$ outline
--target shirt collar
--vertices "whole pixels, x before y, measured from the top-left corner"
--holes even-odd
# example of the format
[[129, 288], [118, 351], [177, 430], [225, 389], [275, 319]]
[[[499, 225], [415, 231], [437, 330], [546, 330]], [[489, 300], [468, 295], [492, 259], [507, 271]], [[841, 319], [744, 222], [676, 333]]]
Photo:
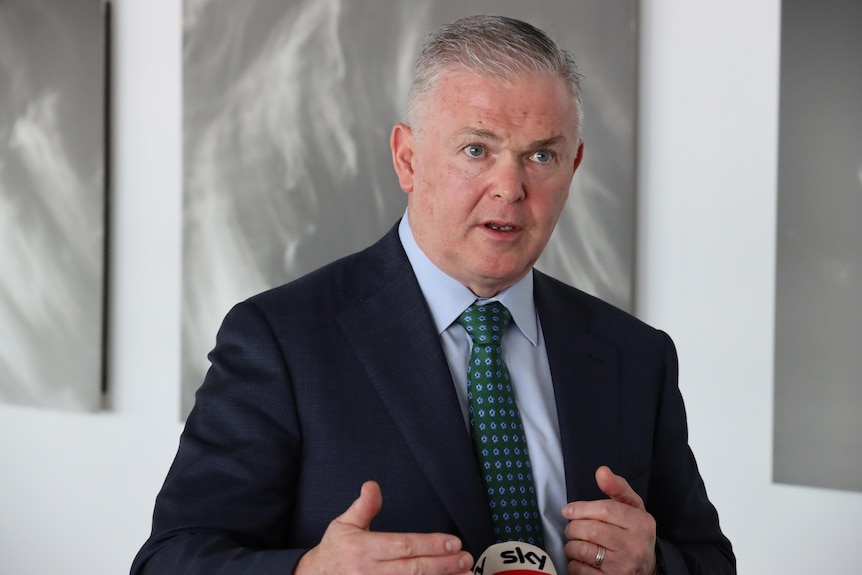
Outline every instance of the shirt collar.
[[532, 268], [525, 277], [492, 298], [479, 298], [468, 288], [442, 271], [428, 258], [415, 241], [409, 221], [408, 213], [405, 212], [398, 229], [400, 239], [430, 310], [438, 335], [444, 332], [458, 317], [464, 310], [475, 302], [484, 303], [492, 301], [499, 301], [508, 308], [517, 327], [535, 347], [538, 343], [538, 321], [533, 295], [533, 273]]

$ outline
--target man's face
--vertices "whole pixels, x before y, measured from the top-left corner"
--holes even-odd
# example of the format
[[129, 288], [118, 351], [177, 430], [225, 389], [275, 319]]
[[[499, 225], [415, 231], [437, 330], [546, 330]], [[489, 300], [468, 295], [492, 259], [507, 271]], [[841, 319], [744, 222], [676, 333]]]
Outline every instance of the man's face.
[[577, 106], [563, 78], [545, 74], [524, 75], [512, 82], [459, 70], [443, 75], [436, 86], [423, 97], [414, 126], [395, 125], [391, 139], [394, 164], [402, 188], [408, 195], [408, 214], [417, 244], [439, 268], [484, 298], [494, 295], [523, 278], [544, 250], [566, 201], [571, 180], [581, 160], [582, 148], [577, 126]]

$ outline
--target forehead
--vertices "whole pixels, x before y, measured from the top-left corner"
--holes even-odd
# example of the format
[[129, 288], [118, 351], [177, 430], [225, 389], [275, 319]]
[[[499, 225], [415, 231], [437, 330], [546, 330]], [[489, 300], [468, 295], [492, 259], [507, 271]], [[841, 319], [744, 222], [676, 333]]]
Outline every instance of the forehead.
[[425, 120], [428, 126], [448, 127], [453, 130], [466, 128], [482, 130], [527, 131], [539, 139], [561, 135], [577, 140], [577, 102], [564, 79], [556, 75], [536, 72], [514, 75], [510, 78], [501, 78], [460, 69], [445, 71], [428, 95], [425, 105]]

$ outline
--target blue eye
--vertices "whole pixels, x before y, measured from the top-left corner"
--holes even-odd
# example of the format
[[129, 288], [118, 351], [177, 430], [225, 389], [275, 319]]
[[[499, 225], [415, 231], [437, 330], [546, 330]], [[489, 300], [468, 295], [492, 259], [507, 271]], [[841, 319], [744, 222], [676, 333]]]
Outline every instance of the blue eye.
[[472, 144], [465, 147], [464, 151], [469, 157], [474, 158], [479, 158], [483, 156], [485, 152], [484, 146]]
[[553, 152], [546, 150], [536, 151], [532, 156], [533, 160], [539, 163], [548, 163], [552, 161], [555, 156]]

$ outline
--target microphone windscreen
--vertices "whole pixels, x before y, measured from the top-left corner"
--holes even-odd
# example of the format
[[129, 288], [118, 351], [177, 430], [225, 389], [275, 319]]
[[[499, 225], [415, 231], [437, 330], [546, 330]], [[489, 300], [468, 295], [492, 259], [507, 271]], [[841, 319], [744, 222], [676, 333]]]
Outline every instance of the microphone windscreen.
[[538, 547], [527, 543], [515, 541], [509, 541], [495, 544], [487, 548], [475, 563], [473, 570], [474, 575], [496, 575], [500, 574], [513, 575], [558, 575], [549, 556], [545, 551]]

